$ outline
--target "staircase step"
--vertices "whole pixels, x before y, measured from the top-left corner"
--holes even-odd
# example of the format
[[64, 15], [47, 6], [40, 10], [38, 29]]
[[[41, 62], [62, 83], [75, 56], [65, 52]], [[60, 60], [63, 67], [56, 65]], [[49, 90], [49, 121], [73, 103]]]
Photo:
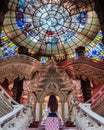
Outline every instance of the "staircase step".
[[[79, 130], [75, 127], [66, 127], [68, 128], [63, 128], [59, 130]], [[25, 130], [43, 130], [43, 128], [28, 128]]]

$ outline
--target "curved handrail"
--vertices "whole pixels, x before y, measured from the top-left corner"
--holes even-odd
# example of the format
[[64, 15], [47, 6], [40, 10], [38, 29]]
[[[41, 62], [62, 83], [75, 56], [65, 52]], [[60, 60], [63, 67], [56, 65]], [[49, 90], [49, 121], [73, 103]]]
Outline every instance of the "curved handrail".
[[[6, 98], [1, 101], [6, 102], [7, 99], [8, 103], [10, 102], [9, 106], [10, 104], [12, 107], [11, 111], [10, 111], [6, 114], [1, 117], [0, 120], [0, 130], [2, 129], [4, 130], [9, 128], [13, 130], [15, 129], [16, 130], [25, 130], [28, 126], [33, 120], [33, 117], [31, 112], [31, 108], [29, 107], [27, 107], [23, 105], [18, 103], [13, 99], [8, 94], [1, 86], [0, 84], [0, 93], [1, 97], [5, 97]], [[18, 121], [17, 123], [17, 119], [19, 119]], [[21, 122], [22, 121], [24, 122]], [[21, 125], [18, 125], [19, 124]]]
[[18, 103], [11, 97], [10, 96], [2, 87], [0, 84], [0, 93], [3, 97], [4, 95], [5, 94], [8, 101], [12, 103], [11, 104], [14, 109], [12, 110], [10, 110], [12, 111], [8, 113], [0, 118], [0, 124], [2, 124], [6, 121], [8, 121], [13, 118], [11, 117], [14, 117], [14, 114], [16, 116], [18, 112], [20, 112], [24, 107], [24, 105], [21, 105]]
[[86, 108], [84, 104], [80, 103], [79, 106], [81, 109], [82, 110], [88, 115], [99, 122], [100, 123], [104, 125], [104, 118], [94, 112], [90, 109], [87, 108], [87, 106]]
[[21, 111], [24, 107], [23, 105], [18, 105], [18, 107], [9, 113], [0, 118], [0, 124], [3, 124], [4, 122], [12, 117], [14, 117], [14, 115]]

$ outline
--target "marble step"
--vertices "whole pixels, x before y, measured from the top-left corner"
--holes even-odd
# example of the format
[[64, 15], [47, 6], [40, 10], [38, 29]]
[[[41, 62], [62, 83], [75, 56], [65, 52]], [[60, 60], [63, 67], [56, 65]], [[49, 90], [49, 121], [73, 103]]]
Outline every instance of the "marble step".
[[[75, 127], [68, 127], [60, 129], [61, 130], [79, 130]], [[25, 130], [44, 130], [44, 128], [28, 128]]]

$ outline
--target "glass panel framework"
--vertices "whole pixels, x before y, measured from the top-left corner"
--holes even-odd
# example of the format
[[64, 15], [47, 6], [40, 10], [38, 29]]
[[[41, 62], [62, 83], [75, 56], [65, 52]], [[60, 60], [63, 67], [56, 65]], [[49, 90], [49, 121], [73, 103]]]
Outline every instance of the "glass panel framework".
[[[30, 52], [38, 53], [38, 51], [41, 55], [52, 56], [50, 55], [66, 56], [70, 59], [70, 54], [73, 58], [72, 53], [75, 57], [76, 56], [75, 52], [75, 48], [79, 46], [86, 46], [87, 49], [90, 43], [92, 42], [98, 33], [100, 29], [99, 22], [96, 14], [93, 8], [93, 2], [90, 2], [86, 0], [85, 2], [81, 1], [77, 3], [77, 1], [59, 0], [10, 0], [9, 5], [9, 10], [5, 17], [3, 25], [4, 25], [4, 30], [6, 34], [17, 46], [21, 46], [22, 45], [28, 48]], [[88, 50], [87, 52], [91, 54]], [[89, 54], [86, 55], [89, 56]]]

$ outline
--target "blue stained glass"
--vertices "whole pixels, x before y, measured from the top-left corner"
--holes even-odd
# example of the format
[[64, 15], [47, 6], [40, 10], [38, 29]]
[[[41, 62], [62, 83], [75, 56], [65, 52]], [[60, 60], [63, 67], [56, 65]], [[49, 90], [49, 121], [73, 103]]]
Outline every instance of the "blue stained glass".
[[9, 41], [5, 41], [6, 44], [9, 44], [11, 42]]
[[104, 56], [101, 56], [100, 59], [103, 60], [104, 60]]
[[[91, 47], [90, 44], [86, 46], [89, 50], [90, 51], [86, 52], [86, 56], [87, 56], [93, 59], [102, 60], [104, 59], [103, 52], [104, 49], [100, 42], [99, 41], [94, 45], [96, 46]], [[93, 40], [93, 42], [95, 41], [97, 40]], [[95, 38], [96, 38], [96, 37], [95, 36]]]
[[94, 48], [89, 45], [88, 45], [85, 47], [88, 48], [89, 51], [91, 49]]
[[83, 28], [85, 24], [86, 24], [87, 20], [88, 17], [87, 12], [81, 12], [77, 18], [77, 20], [82, 26]]
[[92, 56], [96, 56], [100, 55], [100, 52], [96, 50], [93, 50], [92, 52]]
[[25, 6], [25, 0], [19, 0], [19, 6], [22, 8], [26, 7]]
[[[16, 55], [15, 51], [17, 48], [16, 44], [15, 46], [10, 40], [10, 38], [9, 40], [4, 31], [1, 32], [1, 33], [1, 38], [4, 39], [4, 44], [0, 49], [0, 58], [3, 58], [9, 56]], [[10, 44], [12, 43], [12, 46]], [[5, 38], [6, 36], [6, 40]], [[10, 48], [10, 46], [11, 46], [11, 47]]]
[[3, 32], [1, 32], [0, 38], [4, 37], [5, 35], [5, 33]]
[[4, 56], [0, 54], [0, 59], [4, 58], [2, 57]]
[[42, 57], [42, 63], [46, 63], [46, 57]]
[[100, 44], [100, 42], [97, 46], [98, 49], [102, 51], [104, 49], [103, 46], [99, 45]]
[[12, 45], [11, 51], [12, 49], [13, 54], [14, 52], [17, 47], [15, 44], [13, 47]]
[[54, 37], [51, 38], [46, 40], [45, 44], [47, 44], [53, 46], [57, 44], [58, 44], [59, 39]]
[[54, 37], [52, 40], [54, 44], [58, 44], [59, 39]]
[[15, 55], [15, 53], [11, 50], [7, 48], [6, 49], [6, 45], [5, 48], [2, 49], [2, 57], [7, 57], [8, 56]]
[[97, 35], [101, 37], [102, 39], [102, 32], [100, 30]]
[[73, 37], [74, 37], [75, 33], [74, 31], [69, 30], [67, 31], [63, 34], [64, 44], [68, 43]]
[[18, 20], [16, 20], [17, 22], [17, 24], [20, 28], [24, 26], [24, 23], [22, 21]]
[[74, 53], [74, 57], [78, 57], [78, 53]]
[[98, 40], [94, 39], [93, 41], [96, 45], [98, 42]]
[[[92, 43], [91, 43], [85, 47], [88, 49], [86, 53], [84, 54], [87, 56], [93, 59], [102, 60], [104, 59], [103, 52], [104, 49], [100, 40], [102, 37], [102, 33], [100, 30], [97, 35], [93, 41], [92, 40], [93, 44]], [[93, 48], [92, 46], [93, 45]]]

